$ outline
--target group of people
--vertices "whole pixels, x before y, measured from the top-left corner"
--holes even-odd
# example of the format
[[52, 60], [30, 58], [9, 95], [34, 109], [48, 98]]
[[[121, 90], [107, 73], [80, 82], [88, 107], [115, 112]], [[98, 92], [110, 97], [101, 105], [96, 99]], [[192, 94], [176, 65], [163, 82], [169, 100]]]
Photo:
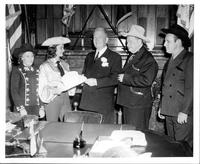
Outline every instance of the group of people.
[[[98, 112], [102, 114], [104, 119], [103, 123], [114, 123], [114, 112], [115, 104], [120, 105], [123, 110], [124, 123], [133, 125], [138, 129], [144, 130], [148, 129], [152, 106], [152, 101], [151, 87], [157, 75], [158, 69], [158, 65], [152, 54], [148, 50], [146, 44], [149, 40], [145, 35], [145, 29], [138, 25], [132, 25], [128, 33], [120, 33], [125, 37], [129, 55], [123, 67], [121, 57], [119, 54], [109, 49], [107, 45], [109, 39], [106, 30], [101, 27], [96, 28], [93, 34], [93, 43], [96, 49], [86, 56], [83, 69], [82, 74], [87, 78], [83, 85], [81, 99], [79, 107], [83, 110]], [[35, 51], [29, 43], [24, 45], [17, 50], [15, 55], [19, 58], [19, 66], [13, 68], [11, 76], [11, 87], [12, 97], [17, 110], [23, 115], [30, 114], [35, 114], [41, 117], [46, 116], [47, 121], [55, 121], [62, 120], [63, 115], [71, 109], [69, 98], [68, 91], [62, 92], [60, 86], [61, 78], [66, 72], [70, 71], [69, 66], [62, 58], [64, 50], [64, 44], [69, 43], [69, 38], [54, 38], [48, 43], [48, 58], [38, 69], [33, 65]], [[187, 31], [179, 25], [174, 25], [168, 29], [162, 29], [165, 35], [165, 39], [164, 44], [166, 51], [172, 55], [166, 64], [163, 71], [160, 107], [157, 115], [162, 119], [166, 119], [167, 134], [176, 140], [184, 140], [188, 142], [192, 148], [193, 142], [193, 55], [187, 50], [191, 45]], [[117, 88], [116, 102], [115, 99], [115, 90]]]

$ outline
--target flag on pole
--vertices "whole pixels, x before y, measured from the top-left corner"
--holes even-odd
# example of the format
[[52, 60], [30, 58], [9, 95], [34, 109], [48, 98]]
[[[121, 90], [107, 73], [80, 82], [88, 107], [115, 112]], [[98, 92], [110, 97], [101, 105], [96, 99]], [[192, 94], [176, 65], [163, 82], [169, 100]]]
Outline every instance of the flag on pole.
[[131, 6], [129, 5], [118, 5], [117, 8], [117, 21], [116, 26], [117, 28], [120, 23], [121, 23], [133, 14], [131, 11]]
[[22, 24], [20, 16], [21, 14], [21, 6], [16, 4], [6, 4], [6, 35], [8, 42], [9, 48], [10, 46], [10, 53], [12, 54], [15, 48], [19, 47], [21, 46], [22, 28]]
[[70, 26], [70, 22], [73, 15], [75, 14], [74, 5], [70, 4], [71, 5], [64, 5], [63, 10], [63, 16], [62, 20], [63, 24], [65, 24], [68, 28]]
[[194, 5], [179, 5], [178, 8], [176, 15], [177, 15], [177, 24], [181, 26], [187, 30], [190, 38], [191, 38], [192, 34], [193, 36], [194, 26]]
[[9, 108], [10, 108], [11, 104], [9, 94], [9, 89], [10, 73], [12, 69], [12, 56], [11, 54], [13, 53], [14, 49], [21, 46], [22, 27], [21, 18], [20, 20], [21, 9], [20, 5], [14, 4], [6, 4], [5, 8], [6, 14], [6, 53], [6, 59], [7, 65], [6, 72], [7, 70], [6, 81], [6, 107]]

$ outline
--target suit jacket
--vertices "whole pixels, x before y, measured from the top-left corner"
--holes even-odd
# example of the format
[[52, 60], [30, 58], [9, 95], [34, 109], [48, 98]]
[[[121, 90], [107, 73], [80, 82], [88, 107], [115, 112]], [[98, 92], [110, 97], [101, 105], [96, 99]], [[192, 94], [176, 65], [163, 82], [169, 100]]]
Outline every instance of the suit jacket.
[[171, 63], [170, 59], [166, 64], [163, 71], [162, 94], [161, 105], [161, 114], [172, 116], [177, 116], [179, 112], [183, 112], [183, 113], [191, 115], [193, 112], [193, 54], [185, 50], [183, 50]]
[[118, 92], [117, 103], [123, 106], [130, 108], [135, 108], [148, 107], [152, 105], [151, 86], [153, 82], [154, 81], [158, 71], [158, 65], [151, 53], [147, 51], [145, 47], [143, 46], [135, 55], [134, 57], [129, 59], [126, 63], [122, 71], [123, 74], [124, 72], [124, 77], [122, 83], [119, 84], [118, 88]]
[[32, 66], [31, 68], [25, 67], [22, 65], [18, 66], [13, 67], [11, 75], [11, 95], [15, 106], [17, 107], [22, 106], [26, 107], [27, 106], [37, 106], [41, 105], [41, 102], [39, 98], [38, 91], [38, 84], [39, 84], [38, 80], [39, 72], [39, 68]]
[[117, 80], [117, 76], [119, 72], [120, 73], [122, 65], [121, 56], [107, 48], [100, 58], [94, 60], [95, 54], [95, 52], [92, 52], [87, 55], [85, 61], [83, 70], [83, 74], [88, 78], [96, 78], [97, 80], [97, 86], [93, 86], [91, 87], [86, 84], [83, 87], [82, 95], [80, 104], [80, 108], [88, 110], [95, 111], [99, 112], [104, 110], [104, 111], [113, 109], [114, 103], [114, 90], [117, 84], [118, 84]]

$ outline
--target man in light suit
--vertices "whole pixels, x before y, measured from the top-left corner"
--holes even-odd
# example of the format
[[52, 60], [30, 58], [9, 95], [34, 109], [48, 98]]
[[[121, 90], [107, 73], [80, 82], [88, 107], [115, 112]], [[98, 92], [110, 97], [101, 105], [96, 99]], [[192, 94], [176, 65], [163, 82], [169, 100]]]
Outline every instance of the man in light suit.
[[167, 53], [173, 54], [169, 60], [166, 64], [163, 71], [162, 95], [160, 108], [158, 112], [158, 116], [163, 119], [166, 118], [166, 123], [167, 131], [168, 135], [177, 140], [183, 140], [188, 142], [191, 147], [193, 147], [193, 54], [187, 51], [187, 48], [191, 46], [190, 40], [188, 36], [188, 32], [185, 29], [178, 25], [174, 25], [168, 29], [161, 29], [166, 34], [164, 46], [165, 46]]
[[121, 56], [118, 54], [112, 51], [107, 47], [108, 37], [106, 32], [104, 28], [96, 28], [93, 35], [93, 41], [95, 48], [96, 46], [96, 51], [89, 53], [86, 57], [83, 70], [83, 74], [87, 77], [85, 84], [83, 87], [81, 100], [80, 104], [80, 108], [85, 110], [94, 111], [103, 114], [103, 123], [114, 123], [114, 90], [118, 82], [117, 77], [118, 73], [120, 73], [122, 65]]
[[132, 25], [128, 33], [122, 33], [123, 36], [127, 37], [127, 47], [131, 54], [129, 56], [123, 68], [122, 72], [118, 77], [119, 82], [118, 92], [117, 103], [123, 107], [124, 119], [124, 123], [134, 125], [138, 129], [148, 129], [149, 125], [149, 121], [151, 113], [152, 107], [152, 101], [151, 88], [153, 81], [154, 81], [158, 71], [158, 67], [157, 63], [152, 55], [146, 48], [144, 44], [149, 41], [144, 35], [145, 31], [144, 28], [138, 25]]

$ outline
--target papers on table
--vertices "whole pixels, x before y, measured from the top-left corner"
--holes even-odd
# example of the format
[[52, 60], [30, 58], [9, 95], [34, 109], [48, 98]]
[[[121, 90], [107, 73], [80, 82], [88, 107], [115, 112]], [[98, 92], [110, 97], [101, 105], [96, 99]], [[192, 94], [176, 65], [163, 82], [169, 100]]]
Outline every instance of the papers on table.
[[61, 78], [62, 84], [63, 82], [62, 90], [65, 91], [66, 91], [77, 86], [78, 85], [79, 85], [85, 82], [86, 81], [86, 77], [83, 75], [79, 75], [78, 72], [74, 71], [72, 71], [65, 73], [65, 75]]
[[10, 132], [17, 126], [11, 123], [12, 122], [7, 122], [6, 125], [6, 131], [8, 132]]
[[[146, 137], [145, 139], [145, 135], [143, 132], [134, 130], [117, 130], [112, 132], [111, 136], [100, 136], [96, 141], [90, 151], [89, 155], [92, 157], [133, 157], [138, 156], [144, 154], [147, 144]], [[139, 149], [135, 149], [135, 147], [139, 147]], [[147, 156], [151, 156], [151, 153], [147, 155]]]
[[143, 132], [135, 130], [117, 130], [113, 131], [110, 137], [113, 140], [120, 141], [124, 141], [131, 140], [131, 144], [133, 145], [146, 146], [147, 144], [146, 137], [145, 139], [145, 134]]

